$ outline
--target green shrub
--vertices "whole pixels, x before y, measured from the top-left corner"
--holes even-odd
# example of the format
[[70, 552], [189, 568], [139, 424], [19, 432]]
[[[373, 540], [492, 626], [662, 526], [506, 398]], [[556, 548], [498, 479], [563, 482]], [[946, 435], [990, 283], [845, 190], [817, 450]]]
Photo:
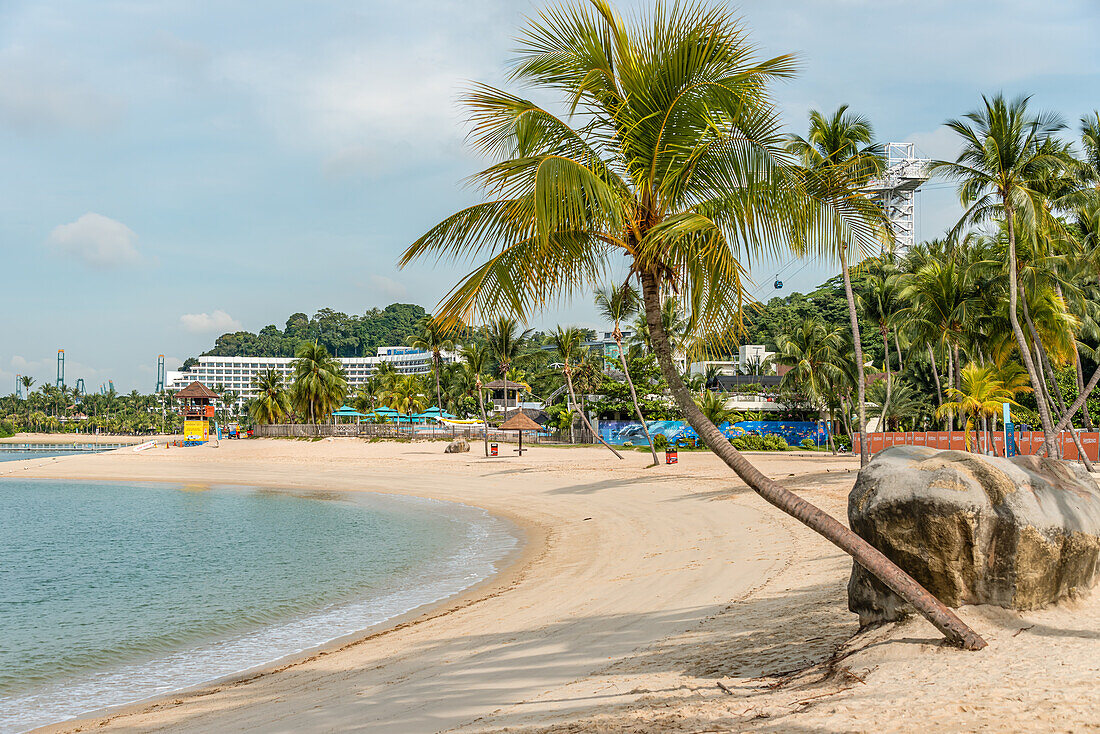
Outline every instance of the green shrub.
[[816, 444], [814, 440], [810, 438], [804, 438], [800, 443], [801, 447], [809, 449], [815, 448]]
[[653, 446], [656, 450], [663, 451], [668, 447], [668, 440], [667, 436], [661, 433], [658, 433], [652, 436]]
[[764, 441], [762, 437], [756, 434], [746, 434], [732, 438], [731, 443], [736, 450], [743, 451], [759, 451], [764, 450]]
[[0, 438], [6, 438], [14, 436], [16, 431], [15, 425], [10, 421], [4, 420], [0, 422]]
[[781, 436], [773, 434], [770, 434], [763, 437], [764, 450], [771, 451], [785, 451], [789, 449], [789, 446], [785, 438]]

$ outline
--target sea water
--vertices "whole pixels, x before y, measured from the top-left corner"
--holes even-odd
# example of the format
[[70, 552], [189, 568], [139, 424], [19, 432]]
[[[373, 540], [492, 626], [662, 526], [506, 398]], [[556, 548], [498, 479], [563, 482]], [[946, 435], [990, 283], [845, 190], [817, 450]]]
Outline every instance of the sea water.
[[229, 676], [323, 644], [452, 595], [491, 576], [519, 541], [512, 526], [478, 509], [458, 504], [369, 493], [344, 494], [180, 485], [10, 479], [0, 481], [0, 732], [17, 732]]

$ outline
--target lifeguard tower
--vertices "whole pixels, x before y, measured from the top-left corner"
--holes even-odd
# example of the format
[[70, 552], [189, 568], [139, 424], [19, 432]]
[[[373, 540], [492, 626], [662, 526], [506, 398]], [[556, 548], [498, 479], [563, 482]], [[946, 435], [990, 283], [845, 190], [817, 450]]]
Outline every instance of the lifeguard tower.
[[197, 380], [175, 394], [175, 398], [179, 401], [181, 414], [184, 422], [183, 445], [188, 446], [199, 445], [208, 441], [210, 436], [210, 419], [215, 416], [215, 409], [214, 402], [219, 396]]

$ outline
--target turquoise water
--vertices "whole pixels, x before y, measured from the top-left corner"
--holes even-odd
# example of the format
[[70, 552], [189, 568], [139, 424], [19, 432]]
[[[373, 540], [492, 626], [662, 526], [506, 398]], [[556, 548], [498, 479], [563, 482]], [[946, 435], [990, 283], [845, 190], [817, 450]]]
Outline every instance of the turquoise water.
[[15, 732], [194, 685], [258, 666], [365, 628], [457, 592], [489, 576], [518, 542], [508, 526], [483, 512], [463, 505], [371, 494], [293, 493], [258, 489], [39, 480], [1, 480], [0, 485], [0, 721], [0, 732]]

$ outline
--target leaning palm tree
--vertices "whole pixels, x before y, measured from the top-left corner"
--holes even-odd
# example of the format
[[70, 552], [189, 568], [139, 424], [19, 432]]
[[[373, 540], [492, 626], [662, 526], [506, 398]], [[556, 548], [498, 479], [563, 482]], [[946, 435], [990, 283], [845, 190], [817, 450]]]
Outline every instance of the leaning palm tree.
[[584, 360], [584, 351], [582, 347], [585, 332], [575, 327], [564, 327], [558, 326], [550, 336], [550, 344], [554, 347], [557, 357], [561, 361], [563, 374], [570, 399], [569, 411], [578, 413], [590, 434], [595, 437], [621, 460], [623, 456], [602, 438], [595, 430], [577, 400], [573, 382], [573, 371], [575, 366]]
[[432, 353], [432, 369], [435, 377], [437, 398], [436, 406], [443, 410], [440, 382], [440, 370], [442, 362], [442, 352], [455, 350], [454, 341], [438, 321], [429, 316], [423, 318], [417, 325], [417, 332], [410, 336], [407, 343], [411, 347]]
[[305, 342], [296, 350], [296, 357], [291, 366], [293, 378], [291, 398], [296, 410], [303, 414], [308, 414], [313, 425], [317, 428], [317, 417], [322, 415], [326, 416], [341, 405], [346, 393], [347, 384], [344, 372], [338, 360], [330, 355], [325, 347], [315, 342]]
[[703, 441], [761, 497], [829, 539], [936, 625], [952, 642], [976, 650], [986, 643], [952, 612], [880, 552], [842, 524], [759, 471], [704, 417], [681, 379], [661, 316], [663, 295], [674, 294], [690, 315], [693, 335], [728, 332], [731, 315], [739, 313], [745, 292], [742, 278], [749, 258], [766, 253], [836, 254], [837, 232], [867, 248], [878, 239], [881, 220], [867, 214], [869, 203], [861, 196], [835, 196], [822, 177], [810, 175], [790, 158], [768, 91], [770, 81], [793, 75], [791, 56], [758, 61], [744, 31], [727, 9], [690, 1], [671, 4], [658, 0], [651, 16], [628, 25], [606, 0], [575, 1], [550, 8], [531, 21], [519, 39], [519, 55], [511, 72], [513, 81], [560, 92], [577, 122], [576, 126], [525, 99], [485, 85], [468, 94], [473, 146], [500, 161], [472, 177], [489, 199], [450, 216], [411, 245], [400, 259], [403, 266], [425, 257], [477, 257], [481, 262], [440, 304], [439, 315], [456, 325], [477, 315], [529, 316], [536, 309], [599, 286], [624, 259], [630, 276], [640, 283], [650, 342], [675, 403]]
[[256, 390], [257, 394], [249, 403], [248, 407], [249, 415], [256, 424], [270, 424], [283, 422], [290, 411], [289, 402], [289, 397], [285, 388], [282, 373], [270, 369], [258, 374], [252, 381], [252, 387]]
[[999, 94], [991, 98], [983, 97], [983, 106], [959, 119], [950, 120], [945, 124], [963, 140], [963, 149], [954, 161], [934, 161], [933, 171], [958, 182], [958, 193], [966, 210], [953, 231], [955, 236], [966, 226], [985, 222], [994, 217], [1003, 217], [1007, 226], [1008, 248], [1007, 266], [1008, 316], [1022, 361], [1032, 383], [1044, 436], [1044, 448], [1049, 455], [1056, 456], [1054, 425], [1047, 405], [1042, 398], [1042, 385], [1018, 316], [1019, 286], [1017, 275], [1017, 226], [1021, 225], [1030, 232], [1041, 226], [1046, 212], [1042, 195], [1032, 187], [1032, 183], [1045, 177], [1053, 169], [1060, 169], [1068, 164], [1060, 147], [1046, 144], [1064, 125], [1057, 116], [1049, 113], [1032, 114], [1028, 109], [1029, 97], [1020, 97], [1009, 101]]
[[478, 397], [484, 444], [485, 457], [489, 457], [488, 426], [488, 420], [485, 408], [483, 383], [482, 378], [485, 373], [488, 362], [489, 348], [484, 342], [471, 342], [462, 346], [460, 353], [464, 369], [471, 373]]
[[[808, 138], [792, 136], [788, 147], [820, 181], [827, 198], [833, 200], [851, 197], [866, 185], [871, 177], [881, 172], [883, 168], [882, 146], [873, 143], [873, 128], [866, 118], [848, 112], [847, 105], [841, 105], [828, 120], [817, 110], [811, 111]], [[842, 222], [836, 222], [835, 243], [838, 251], [848, 305], [858, 379], [857, 384], [861, 465], [866, 465], [869, 459], [869, 451], [866, 439], [866, 419], [864, 361], [855, 300], [849, 270], [849, 257], [853, 254], [841, 230]]]
[[628, 282], [620, 286], [612, 285], [596, 291], [595, 302], [600, 315], [614, 324], [612, 335], [616, 343], [619, 357], [627, 384], [629, 388], [636, 416], [640, 422], [650, 448], [654, 466], [660, 465], [650, 432], [640, 407], [635, 386], [631, 377], [623, 341], [623, 336], [620, 326], [623, 321], [635, 315], [639, 309], [640, 298], [636, 290]]

